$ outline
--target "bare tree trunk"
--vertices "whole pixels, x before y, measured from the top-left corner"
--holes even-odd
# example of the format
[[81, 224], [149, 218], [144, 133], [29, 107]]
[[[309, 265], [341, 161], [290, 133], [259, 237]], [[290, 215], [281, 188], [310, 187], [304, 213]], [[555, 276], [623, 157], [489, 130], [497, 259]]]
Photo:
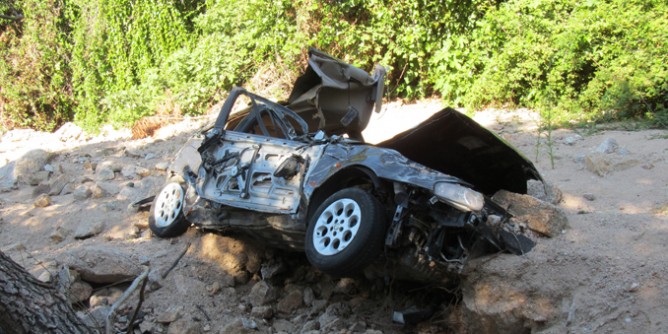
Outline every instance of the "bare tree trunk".
[[91, 333], [96, 332], [84, 324], [78, 317], [65, 296], [51, 285], [38, 280], [2, 252], [0, 252], [0, 333]]

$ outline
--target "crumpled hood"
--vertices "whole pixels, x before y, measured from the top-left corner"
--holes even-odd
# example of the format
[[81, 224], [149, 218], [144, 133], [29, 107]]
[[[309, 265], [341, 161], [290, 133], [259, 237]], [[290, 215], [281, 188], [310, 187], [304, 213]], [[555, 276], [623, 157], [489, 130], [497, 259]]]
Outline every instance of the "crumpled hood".
[[476, 189], [488, 195], [492, 194], [501, 189], [523, 194], [527, 192], [527, 181], [531, 179], [543, 181], [541, 176], [531, 161], [526, 158], [509, 144], [465, 115], [451, 108], [446, 108], [415, 127], [376, 145], [397, 150], [409, 159], [441, 172], [458, 177], [474, 185]]

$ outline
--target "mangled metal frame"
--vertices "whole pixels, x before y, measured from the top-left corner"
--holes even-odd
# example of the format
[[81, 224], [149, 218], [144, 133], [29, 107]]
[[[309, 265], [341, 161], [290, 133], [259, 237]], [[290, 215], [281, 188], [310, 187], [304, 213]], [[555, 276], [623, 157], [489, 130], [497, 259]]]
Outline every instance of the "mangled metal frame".
[[[385, 262], [395, 265], [394, 273], [407, 272], [408, 279], [439, 280], [461, 271], [471, 253], [489, 246], [519, 254], [530, 250], [534, 243], [524, 236], [524, 227], [510, 224], [508, 213], [486, 197], [501, 189], [526, 193], [526, 180], [541, 179], [533, 164], [497, 137], [455, 110], [445, 109], [418, 126], [376, 146], [341, 136], [361, 139], [361, 131], [367, 124], [370, 111], [380, 104], [383, 72], [379, 70], [373, 76], [319, 53], [313, 53], [308, 70], [297, 82], [288, 103], [276, 103], [236, 87], [225, 102], [214, 125], [202, 138], [189, 142], [181, 153], [187, 161], [175, 162], [172, 173], [184, 175], [192, 194], [199, 196], [200, 201], [192, 207], [201, 213], [190, 220], [197, 225], [211, 229], [238, 228], [274, 246], [302, 250], [309, 217], [324, 198], [341, 187], [361, 187], [383, 202], [388, 218], [385, 240]], [[230, 115], [240, 96], [248, 97], [250, 105], [231, 120]], [[345, 103], [334, 104], [332, 96], [349, 94], [352, 89], [356, 94]], [[416, 147], [434, 147], [430, 154], [420, 154]], [[332, 73], [341, 75], [332, 80]]]

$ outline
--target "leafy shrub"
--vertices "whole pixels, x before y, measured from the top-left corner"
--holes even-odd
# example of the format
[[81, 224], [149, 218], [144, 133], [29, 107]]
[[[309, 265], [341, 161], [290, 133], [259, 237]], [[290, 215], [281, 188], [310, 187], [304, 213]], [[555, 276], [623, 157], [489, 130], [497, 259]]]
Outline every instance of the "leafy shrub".
[[[398, 0], [390, 2], [379, 0], [264, 0], [6, 0], [0, 3], [0, 11], [5, 17], [18, 13], [26, 16], [21, 20], [0, 18], [0, 117], [4, 127], [29, 126], [48, 130], [72, 118], [90, 130], [103, 123], [126, 124], [155, 113], [200, 114], [212, 106], [234, 85], [246, 85], [269, 96], [286, 98], [291, 84], [306, 62], [306, 46], [313, 46], [368, 70], [378, 63], [388, 66], [387, 91], [389, 97], [416, 98], [436, 93], [455, 105], [477, 108], [490, 104], [514, 104], [550, 110], [553, 123], [567, 119], [602, 120], [641, 116], [668, 127], [668, 47], [665, 42], [668, 31], [668, 3], [660, 0], [592, 0], [581, 2], [573, 0], [484, 0], [458, 1]], [[262, 82], [279, 82], [269, 86]]]
[[27, 127], [49, 130], [70, 119], [75, 102], [72, 97], [70, 81], [71, 71], [67, 59], [69, 41], [67, 20], [63, 2], [59, 0], [25, 0], [17, 3], [9, 2], [3, 4], [3, 13], [11, 12], [18, 17], [23, 15], [23, 19], [6, 20], [0, 30], [0, 111], [1, 123], [2, 128]]
[[603, 120], [645, 116], [656, 121], [665, 118], [668, 107], [667, 61], [668, 47], [665, 42], [668, 35], [668, 5], [662, 1], [633, 1], [615, 0], [609, 1], [538, 0], [534, 1], [510, 1], [492, 10], [467, 34], [450, 39], [433, 59], [435, 86], [447, 100], [474, 108], [493, 103], [507, 103], [531, 106], [548, 106], [561, 110], [562, 118], [570, 118]]

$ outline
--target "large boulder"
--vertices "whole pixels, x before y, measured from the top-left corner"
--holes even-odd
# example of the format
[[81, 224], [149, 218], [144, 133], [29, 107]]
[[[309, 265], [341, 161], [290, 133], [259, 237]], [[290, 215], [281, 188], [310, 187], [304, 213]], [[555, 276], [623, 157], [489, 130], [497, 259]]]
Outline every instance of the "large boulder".
[[48, 172], [44, 170], [44, 166], [55, 156], [53, 153], [40, 149], [36, 149], [27, 152], [15, 162], [13, 169], [13, 181], [26, 184], [37, 184], [42, 180], [37, 178], [43, 178], [45, 174], [48, 178]]
[[101, 246], [85, 247], [72, 250], [65, 254], [63, 263], [80, 274], [82, 280], [93, 283], [113, 283], [124, 280], [132, 280], [142, 272], [141, 266], [129, 255], [118, 250]]
[[547, 202], [545, 202], [531, 196], [509, 192], [504, 190], [500, 190], [491, 198], [497, 203], [508, 210], [509, 213], [513, 215], [514, 219], [527, 224], [529, 229], [548, 237], [553, 237], [562, 233], [562, 231], [568, 227], [568, 220], [564, 212], [559, 208]]

